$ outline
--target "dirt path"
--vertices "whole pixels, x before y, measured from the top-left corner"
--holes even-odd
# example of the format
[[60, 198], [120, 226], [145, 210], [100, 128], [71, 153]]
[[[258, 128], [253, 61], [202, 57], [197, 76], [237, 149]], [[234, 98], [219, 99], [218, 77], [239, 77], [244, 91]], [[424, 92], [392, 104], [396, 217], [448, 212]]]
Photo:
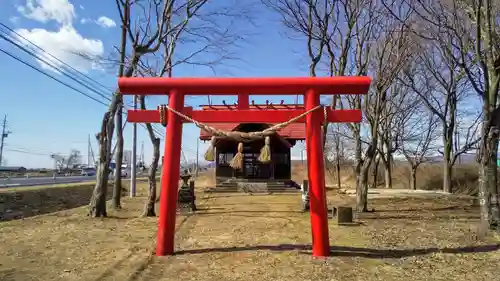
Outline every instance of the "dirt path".
[[[156, 218], [137, 218], [143, 207], [144, 195], [131, 199], [125, 197], [122, 212], [110, 212], [110, 218], [98, 220], [85, 217], [84, 208], [0, 224], [0, 280], [184, 280], [216, 281], [231, 280], [292, 280], [382, 280], [386, 281], [409, 280], [499, 280], [497, 269], [500, 259], [498, 239], [476, 242], [471, 227], [476, 221], [476, 211], [464, 201], [420, 199], [374, 199], [369, 202], [378, 212], [359, 216], [360, 226], [336, 226], [333, 222], [329, 225], [333, 257], [326, 260], [313, 260], [310, 255], [310, 236], [309, 214], [300, 213], [300, 194], [249, 195], [239, 194], [199, 194], [199, 212], [192, 216], [178, 216], [177, 223], [176, 245], [177, 255], [168, 257], [155, 257], [153, 253], [157, 222]], [[350, 196], [331, 196], [330, 200], [342, 204], [351, 204]]]

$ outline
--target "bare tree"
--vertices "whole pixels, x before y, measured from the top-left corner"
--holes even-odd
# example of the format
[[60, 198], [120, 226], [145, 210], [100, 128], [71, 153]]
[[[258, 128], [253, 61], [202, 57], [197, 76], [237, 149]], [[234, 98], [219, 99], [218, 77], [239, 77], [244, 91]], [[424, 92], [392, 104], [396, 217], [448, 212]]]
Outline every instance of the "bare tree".
[[[376, 185], [378, 174], [378, 168], [380, 161], [384, 168], [384, 178], [385, 188], [392, 188], [392, 179], [393, 155], [399, 148], [402, 131], [398, 129], [398, 123], [402, 120], [409, 110], [414, 107], [415, 99], [407, 94], [409, 94], [406, 88], [399, 83], [396, 78], [388, 94], [387, 100], [384, 104], [381, 115], [383, 116], [380, 121], [378, 134], [379, 144], [375, 160], [375, 165], [373, 169], [374, 173], [374, 182]], [[401, 76], [398, 73], [396, 77]]]
[[[365, 0], [353, 1], [357, 3], [344, 2], [339, 0], [308, 0], [304, 1], [288, 0], [262, 0], [269, 6], [278, 12], [281, 16], [283, 24], [295, 34], [299, 34], [301, 39], [305, 37], [307, 44], [307, 52], [309, 60], [309, 76], [317, 76], [317, 70], [321, 63], [325, 52], [328, 56], [328, 62], [323, 64], [327, 66], [329, 76], [344, 76], [349, 72], [348, 65], [350, 61], [349, 57], [352, 53], [354, 48], [353, 39], [356, 29], [355, 27], [359, 18], [361, 18], [364, 5], [370, 2]], [[325, 119], [322, 126], [323, 138], [323, 149], [327, 150], [328, 133], [329, 122]], [[340, 130], [333, 133], [336, 153], [338, 157], [340, 146]], [[340, 158], [337, 157], [337, 177], [338, 185], [340, 188]], [[329, 102], [334, 110], [338, 105], [336, 95]], [[347, 24], [345, 26], [341, 23], [345, 20]], [[325, 158], [325, 163], [329, 160]], [[338, 126], [334, 128], [340, 129]]]
[[50, 155], [52, 159], [54, 159], [56, 162], [57, 167], [60, 171], [64, 170], [68, 171], [76, 165], [81, 164], [82, 160], [81, 152], [79, 150], [73, 149], [72, 149], [69, 154], [70, 155], [64, 156], [58, 154], [54, 154]]
[[425, 162], [429, 152], [433, 149], [433, 144], [437, 138], [438, 135], [437, 128], [439, 124], [437, 116], [420, 103], [415, 103], [414, 107], [405, 111], [403, 118], [401, 118], [397, 127], [401, 132], [401, 136], [398, 140], [402, 143], [399, 146], [401, 152], [409, 163], [410, 169], [410, 188], [416, 191], [417, 183], [417, 171], [420, 165]]
[[[334, 1], [334, 8], [327, 35], [328, 43], [325, 48], [328, 56], [328, 60], [324, 64], [328, 70], [329, 76], [362, 75], [366, 75], [372, 35], [372, 24], [375, 20], [374, 1], [370, 0], [358, 0], [354, 1]], [[348, 128], [351, 130], [352, 136], [356, 143], [355, 148], [356, 165], [355, 172], [359, 175], [361, 159], [361, 128], [360, 124], [347, 124]], [[344, 97], [334, 96], [331, 101], [331, 105], [334, 109], [338, 108], [343, 109], [346, 102], [352, 107], [360, 110], [362, 105], [362, 100], [360, 96], [350, 96]], [[334, 142], [335, 155], [340, 155], [341, 149], [341, 136], [347, 137], [347, 133], [341, 129], [344, 127], [337, 124], [332, 132], [331, 136], [324, 135], [324, 140]], [[340, 189], [340, 162], [341, 158], [337, 158], [336, 164], [337, 176], [337, 184]], [[324, 133], [329, 124], [325, 120], [324, 125]]]
[[[373, 36], [372, 27], [376, 17], [375, 6], [375, 1], [371, 0], [341, 1], [342, 0], [328, 1], [309, 0], [305, 1], [287, 0], [264, 0], [262, 1], [279, 13], [285, 26], [295, 34], [299, 34], [300, 38], [306, 40], [308, 49], [308, 56], [310, 60], [309, 71], [310, 76], [317, 76], [317, 66], [326, 66], [326, 71], [330, 76], [339, 75], [367, 75], [371, 41]], [[356, 163], [355, 173], [359, 175], [362, 160], [361, 129], [361, 124], [353, 124], [350, 126], [356, 145], [355, 153]], [[347, 100], [352, 108], [361, 109], [363, 99], [359, 96], [336, 100], [334, 97], [331, 102], [332, 106], [343, 108]], [[326, 148], [328, 122], [324, 122], [323, 132], [324, 136], [324, 145]], [[321, 63], [324, 51], [328, 54], [328, 61]], [[338, 136], [341, 134], [338, 130], [334, 135]]]
[[357, 204], [356, 208], [358, 212], [363, 212], [367, 211], [368, 176], [369, 169], [377, 153], [379, 146], [379, 131], [381, 122], [388, 117], [385, 115], [388, 101], [391, 97], [397, 96], [399, 92], [396, 83], [396, 78], [408, 62], [411, 56], [411, 38], [403, 25], [396, 24], [388, 18], [385, 17], [377, 23], [377, 30], [373, 30], [379, 35], [377, 45], [374, 46], [373, 54], [370, 60], [370, 70], [374, 79], [373, 85], [371, 90], [364, 100], [364, 108], [369, 127], [369, 138], [363, 159], [360, 166], [359, 174], [357, 178]]
[[[124, 145], [122, 123], [123, 105], [123, 97], [119, 93], [115, 93], [115, 98], [117, 103], [116, 112], [111, 112], [115, 114], [115, 122], [117, 138], [116, 147], [119, 150], [115, 154], [115, 164], [114, 185], [112, 199], [112, 205], [114, 209], [121, 209], [121, 194], [122, 190], [121, 179], [121, 169], [123, 157], [123, 147]], [[129, 30], [130, 20], [130, 13], [131, 5], [130, 0], [126, 0], [125, 2], [120, 2], [116, 1], [117, 6], [121, 13], [120, 15], [122, 23], [121, 28], [121, 44], [119, 53], [120, 55], [120, 63], [118, 69], [118, 77], [124, 76], [125, 64], [125, 58], [127, 47], [127, 31]], [[98, 174], [101, 172], [99, 169], [97, 177], [102, 176]]]
[[[349, 74], [354, 75], [367, 75], [371, 56], [374, 36], [374, 28], [376, 23], [377, 15], [375, 1], [369, 0], [361, 0], [352, 2], [345, 2], [343, 11], [342, 12], [350, 24], [343, 34], [343, 55], [339, 55], [335, 53], [336, 44], [335, 41], [330, 41], [328, 52], [329, 52], [330, 64], [333, 62], [338, 62], [337, 64], [333, 63], [339, 74], [345, 75]], [[360, 122], [354, 124], [346, 124], [350, 129], [351, 135], [354, 142], [354, 157], [355, 161], [354, 170], [356, 177], [357, 210], [367, 211], [367, 192], [361, 184], [361, 172], [364, 159], [362, 151], [363, 146]], [[356, 96], [347, 96], [343, 99], [339, 100], [339, 105], [341, 109], [345, 108], [347, 104], [352, 108], [361, 110], [363, 101], [362, 97], [358, 95]]]
[[466, 143], [458, 144], [454, 143], [458, 121], [459, 105], [467, 96], [469, 89], [465, 73], [455, 61], [449, 52], [448, 47], [452, 40], [443, 35], [441, 41], [437, 42], [420, 40], [420, 47], [417, 53], [415, 62], [412, 68], [406, 69], [405, 75], [400, 81], [413, 90], [422, 100], [425, 105], [438, 119], [441, 125], [443, 149], [442, 151], [443, 159], [443, 191], [448, 192], [452, 192], [452, 168], [456, 158], [461, 154], [470, 149], [478, 140], [466, 139]]
[[413, 31], [417, 35], [424, 39], [434, 42], [443, 42], [443, 37], [449, 42], [442, 45], [450, 57], [462, 70], [474, 92], [479, 96], [483, 104], [482, 117], [482, 128], [480, 136], [479, 171], [479, 189], [481, 217], [481, 228], [484, 233], [489, 228], [498, 228], [500, 224], [500, 208], [498, 200], [497, 175], [496, 163], [500, 122], [498, 95], [500, 86], [500, 28], [498, 24], [498, 18], [500, 14], [500, 5], [498, 1], [486, 0], [435, 1], [415, 0], [401, 0], [383, 4], [398, 18], [394, 10], [406, 9], [411, 11], [419, 25], [406, 23]]
[[321, 60], [324, 48], [328, 40], [328, 33], [329, 23], [333, 14], [336, 1], [322, 0], [306, 0], [302, 1], [292, 0], [261, 0], [265, 5], [275, 11], [280, 15], [283, 25], [291, 31], [293, 35], [299, 35], [301, 39], [305, 37], [309, 61], [309, 76], [316, 76], [317, 67]]
[[[160, 138], [156, 136], [154, 129], [150, 123], [146, 123], [146, 127], [151, 141], [153, 146], [153, 156], [151, 164], [148, 171], [148, 182], [149, 186], [148, 191], [148, 198], [143, 211], [143, 216], [156, 216], [155, 209], [157, 186], [156, 175], [158, 167], [158, 163], [160, 158]], [[146, 108], [145, 96], [140, 96], [139, 100], [141, 109], [145, 110]]]
[[[157, 52], [167, 36], [177, 33], [179, 29], [189, 21], [208, 0], [188, 1], [162, 1], [136, 2], [128, 0], [115, 0], [122, 25], [122, 32], [121, 43], [118, 49], [120, 59], [119, 62], [118, 76], [131, 77], [137, 68], [142, 57], [148, 54]], [[123, 100], [118, 90], [114, 94], [110, 105], [103, 119], [100, 132], [98, 136], [100, 156], [98, 161], [96, 185], [89, 206], [89, 215], [95, 217], [106, 216], [106, 200], [112, 137], [114, 129], [115, 117], [123, 105]], [[131, 16], [132, 11], [137, 15], [142, 14], [132, 25]], [[181, 20], [169, 26], [169, 19], [175, 17]], [[116, 162], [119, 171], [121, 163]], [[115, 176], [118, 182], [121, 178]]]
[[335, 124], [332, 126], [330, 126], [331, 132], [328, 136], [328, 140], [333, 147], [327, 148], [325, 152], [330, 151], [333, 157], [332, 157], [335, 163], [335, 171], [337, 187], [339, 190], [342, 186], [341, 181], [341, 167], [345, 162], [346, 158], [345, 147], [345, 137], [347, 134], [346, 127], [339, 124]]
[[[142, 76], [165, 77], [172, 77], [174, 68], [179, 65], [186, 64], [208, 68], [215, 72], [217, 66], [221, 66], [228, 61], [236, 58], [232, 56], [232, 49], [237, 48], [239, 42], [243, 40], [244, 31], [238, 30], [233, 27], [235, 21], [251, 22], [252, 11], [243, 5], [224, 7], [220, 5], [212, 10], [206, 7], [184, 21], [184, 25], [177, 25], [174, 17], [168, 17], [165, 24], [169, 27], [176, 27], [176, 32], [171, 32], [163, 39], [161, 53], [150, 54], [142, 58], [135, 72]], [[153, 157], [148, 173], [148, 198], [144, 207], [143, 216], [155, 216], [155, 205], [157, 201], [157, 186], [156, 177], [160, 155], [160, 139], [156, 134], [152, 124], [146, 122], [146, 128], [153, 147]], [[146, 109], [146, 97], [141, 95], [140, 100], [141, 109]], [[179, 45], [189, 48], [189, 52], [183, 52]], [[192, 43], [196, 43], [195, 46], [188, 46]], [[203, 4], [208, 7], [207, 2]]]

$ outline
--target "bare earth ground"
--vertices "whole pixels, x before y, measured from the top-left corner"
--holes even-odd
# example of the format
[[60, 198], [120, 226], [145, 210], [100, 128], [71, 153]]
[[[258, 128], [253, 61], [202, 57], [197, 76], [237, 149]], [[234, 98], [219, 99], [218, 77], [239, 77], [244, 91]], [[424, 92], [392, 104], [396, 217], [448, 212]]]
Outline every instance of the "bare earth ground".
[[[169, 257], [157, 257], [153, 255], [156, 230], [156, 218], [138, 218], [145, 200], [144, 185], [141, 185], [141, 192], [137, 198], [123, 198], [124, 209], [118, 212], [111, 211], [108, 219], [92, 219], [85, 216], [86, 208], [81, 208], [14, 221], [0, 223], [0, 280], [182, 280], [298, 280], [500, 280], [497, 269], [500, 262], [500, 238], [492, 238], [478, 243], [474, 228], [478, 220], [477, 211], [468, 200], [438, 196], [430, 198], [374, 198], [369, 202], [376, 212], [358, 215], [359, 226], [338, 226], [331, 222], [329, 226], [333, 257], [326, 260], [313, 260], [310, 254], [310, 234], [309, 215], [300, 212], [300, 194], [249, 195], [245, 194], [198, 194], [199, 213], [191, 216], [178, 216], [176, 240], [177, 255]], [[329, 200], [337, 205], [351, 205], [354, 198], [330, 191]]]

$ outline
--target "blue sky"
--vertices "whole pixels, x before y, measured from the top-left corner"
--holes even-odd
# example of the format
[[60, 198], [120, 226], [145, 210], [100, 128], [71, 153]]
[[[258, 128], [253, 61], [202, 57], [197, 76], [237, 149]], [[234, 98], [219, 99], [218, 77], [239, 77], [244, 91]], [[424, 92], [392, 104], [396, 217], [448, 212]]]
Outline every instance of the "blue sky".
[[[8, 129], [12, 132], [6, 140], [4, 156], [9, 166], [42, 167], [52, 167], [53, 163], [49, 156], [53, 153], [68, 154], [71, 149], [81, 150], [84, 160], [87, 156], [87, 138], [98, 131], [105, 107], [90, 99], [46, 77], [0, 52], [0, 75], [2, 83], [0, 94], [0, 115], [8, 114]], [[0, 12], [0, 22], [9, 26], [60, 59], [85, 72], [94, 79], [111, 89], [116, 88], [116, 71], [92, 70], [90, 63], [71, 54], [68, 50], [87, 51], [93, 54], [108, 54], [119, 41], [120, 34], [115, 1], [51, 0], [4, 0]], [[307, 65], [304, 61], [304, 42], [289, 40], [275, 15], [262, 9], [257, 20], [258, 26], [254, 27], [239, 22], [241, 28], [252, 29], [253, 34], [248, 36], [244, 47], [236, 50], [241, 61], [234, 61], [229, 65], [217, 67], [217, 76], [307, 76]], [[184, 125], [183, 138], [183, 149], [186, 157], [192, 160], [196, 158], [195, 153], [199, 129], [192, 125]], [[180, 65], [174, 69], [174, 76], [215, 76], [209, 68]], [[151, 158], [151, 145], [144, 129], [138, 126], [138, 152], [140, 152], [140, 144], [144, 142], [145, 161], [149, 162]], [[35, 60], [0, 38], [0, 48], [8, 51], [35, 65], [40, 66]], [[293, 102], [295, 97], [277, 97], [250, 97], [257, 102], [264, 102], [266, 98], [276, 102], [284, 98], [286, 102]], [[131, 149], [132, 125], [127, 125], [125, 131], [125, 149]], [[188, 98], [187, 104], [193, 106], [207, 103], [207, 97]], [[94, 96], [96, 95], [64, 77], [49, 70], [50, 73]], [[153, 107], [166, 102], [166, 98], [159, 97], [148, 100], [148, 106]], [[235, 97], [212, 97], [212, 104], [221, 103], [222, 99], [232, 102]], [[293, 151], [293, 157], [300, 157], [300, 150], [297, 146]], [[200, 155], [206, 150], [207, 144], [200, 144]], [[98, 149], [92, 136], [93, 148]]]

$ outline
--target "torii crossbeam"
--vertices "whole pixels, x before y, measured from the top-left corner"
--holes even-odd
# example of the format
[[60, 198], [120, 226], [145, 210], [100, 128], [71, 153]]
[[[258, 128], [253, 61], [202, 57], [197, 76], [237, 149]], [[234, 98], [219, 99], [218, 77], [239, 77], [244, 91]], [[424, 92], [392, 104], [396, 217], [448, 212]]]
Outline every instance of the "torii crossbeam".
[[[118, 78], [119, 91], [124, 95], [169, 95], [169, 107], [196, 121], [204, 123], [234, 122], [249, 123], [279, 123], [287, 121], [319, 106], [321, 94], [367, 94], [371, 81], [370, 77], [305, 77], [283, 78]], [[325, 113], [329, 122], [360, 122], [362, 118], [361, 110], [334, 110], [326, 107], [326, 110], [315, 110], [295, 122], [306, 122], [306, 146], [310, 199], [310, 208], [313, 256], [324, 257], [330, 256], [323, 151], [321, 125], [324, 121]], [[162, 169], [162, 180], [156, 254], [160, 256], [174, 254], [174, 240], [178, 182], [180, 171], [182, 124], [188, 121], [169, 110], [164, 117], [167, 122], [164, 155], [170, 155], [164, 158]], [[289, 95], [304, 94], [305, 108], [277, 109], [249, 109], [249, 95]], [[210, 110], [198, 111], [184, 105], [185, 95], [238, 95], [237, 109], [230, 108], [223, 110]], [[128, 122], [160, 123], [160, 110], [128, 110]]]

